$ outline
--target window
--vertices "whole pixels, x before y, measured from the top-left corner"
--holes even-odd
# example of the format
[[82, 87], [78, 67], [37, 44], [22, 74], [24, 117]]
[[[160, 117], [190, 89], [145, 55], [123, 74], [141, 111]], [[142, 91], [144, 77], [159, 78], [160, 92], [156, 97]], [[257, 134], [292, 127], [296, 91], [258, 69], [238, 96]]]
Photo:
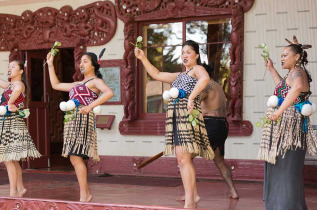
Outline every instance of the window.
[[[200, 44], [200, 51], [201, 61], [204, 62], [214, 68], [214, 79], [222, 85], [229, 101], [229, 88], [230, 66], [230, 55], [229, 50], [231, 46], [230, 40], [231, 26], [230, 18], [217, 18], [219, 19], [182, 21], [177, 22], [157, 23], [145, 24], [141, 25], [141, 29], [143, 38], [144, 51], [150, 62], [161, 71], [168, 72], [180, 72], [182, 68], [181, 54], [182, 44], [185, 40], [193, 40]], [[165, 113], [167, 104], [163, 101], [162, 94], [163, 92], [170, 89], [170, 84], [159, 82], [150, 77], [144, 69], [142, 71], [142, 83], [140, 88], [142, 91], [142, 114], [161, 113]]]
[[145, 1], [143, 5], [136, 1], [119, 0], [117, 4], [118, 17], [124, 22], [124, 42], [125, 52], [123, 58], [123, 69], [122, 73], [124, 93], [124, 116], [119, 125], [119, 130], [122, 135], [165, 135], [165, 106], [161, 95], [165, 89], [169, 89], [169, 85], [154, 81], [142, 69], [142, 64], [133, 57], [133, 48], [130, 43], [135, 41], [138, 35], [142, 35], [145, 42], [145, 51], [152, 63], [162, 71], [180, 72], [182, 67], [179, 58], [181, 51], [181, 44], [188, 39], [193, 39], [201, 45], [201, 56], [203, 60], [214, 68], [214, 79], [222, 84], [228, 98], [230, 114], [228, 120], [230, 127], [229, 135], [240, 136], [250, 136], [253, 130], [252, 123], [243, 119], [242, 111], [243, 103], [243, 63], [244, 29], [244, 15], [252, 6], [255, 0], [204, 1], [200, 0], [190, 1]]

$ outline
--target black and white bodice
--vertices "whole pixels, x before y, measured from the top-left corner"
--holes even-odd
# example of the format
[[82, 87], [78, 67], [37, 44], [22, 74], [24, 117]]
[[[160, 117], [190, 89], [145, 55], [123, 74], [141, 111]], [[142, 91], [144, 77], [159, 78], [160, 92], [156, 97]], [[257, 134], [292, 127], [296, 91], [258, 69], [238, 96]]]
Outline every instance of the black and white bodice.
[[180, 73], [177, 78], [173, 81], [172, 86], [178, 89], [183, 89], [186, 93], [187, 96], [192, 92], [198, 80], [197, 79], [192, 77], [187, 74], [188, 72], [187, 73], [183, 72], [184, 73]]

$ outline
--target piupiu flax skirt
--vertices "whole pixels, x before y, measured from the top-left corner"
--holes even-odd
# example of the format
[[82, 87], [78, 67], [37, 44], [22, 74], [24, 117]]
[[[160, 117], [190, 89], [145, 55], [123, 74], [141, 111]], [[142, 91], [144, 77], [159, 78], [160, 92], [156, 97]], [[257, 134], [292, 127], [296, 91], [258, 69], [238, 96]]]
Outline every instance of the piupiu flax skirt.
[[70, 119], [69, 121], [64, 123], [64, 140], [63, 147], [62, 156], [67, 157], [70, 155], [73, 155], [83, 157], [84, 159], [91, 158], [95, 161], [99, 161], [100, 160], [97, 149], [97, 137], [95, 125], [95, 116], [92, 110], [87, 114], [80, 114], [79, 112], [80, 106], [78, 110], [76, 108], [74, 111], [74, 119]]
[[198, 118], [199, 124], [196, 126], [192, 126], [188, 119], [189, 115], [187, 108], [187, 104], [188, 98], [182, 98], [177, 100], [177, 104], [172, 102], [176, 99], [170, 99], [167, 109], [166, 125], [165, 144], [165, 155], [170, 155], [175, 154], [175, 145], [181, 146], [183, 153], [191, 153], [195, 156], [196, 154], [208, 160], [213, 159], [214, 157], [214, 152], [211, 148], [204, 122], [203, 116], [201, 112], [200, 105], [197, 100], [194, 101], [195, 105], [195, 109], [199, 110]]
[[7, 161], [15, 161], [24, 160], [27, 158], [37, 158], [41, 157], [41, 155], [36, 148], [32, 140], [29, 132], [26, 126], [24, 119], [19, 117], [15, 112], [10, 115], [3, 118], [2, 114], [0, 117], [0, 162]]

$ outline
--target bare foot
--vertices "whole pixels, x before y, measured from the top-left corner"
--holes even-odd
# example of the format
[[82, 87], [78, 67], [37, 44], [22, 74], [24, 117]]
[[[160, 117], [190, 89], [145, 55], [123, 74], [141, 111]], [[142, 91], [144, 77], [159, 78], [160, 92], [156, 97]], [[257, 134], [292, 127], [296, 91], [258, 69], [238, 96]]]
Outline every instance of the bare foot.
[[[200, 200], [201, 199], [199, 195], [195, 196], [195, 200], [194, 198], [195, 203], [198, 203]], [[185, 201], [185, 195], [181, 196], [180, 200], [183, 201]]]
[[189, 204], [185, 204], [184, 207], [185, 208], [193, 209], [196, 208], [197, 204], [196, 206], [196, 203], [187, 203]]
[[79, 200], [82, 202], [90, 202], [92, 199], [93, 197], [90, 193], [86, 198], [82, 199]]
[[23, 196], [27, 191], [26, 187], [25, 189], [24, 187], [23, 189], [18, 191], [19, 197], [23, 197]]
[[19, 193], [17, 192], [15, 193], [10, 193], [10, 195], [8, 196], [13, 197], [19, 197]]
[[230, 196], [228, 197], [231, 197], [233, 199], [239, 199], [239, 196], [236, 190], [235, 189], [231, 189], [230, 192]]

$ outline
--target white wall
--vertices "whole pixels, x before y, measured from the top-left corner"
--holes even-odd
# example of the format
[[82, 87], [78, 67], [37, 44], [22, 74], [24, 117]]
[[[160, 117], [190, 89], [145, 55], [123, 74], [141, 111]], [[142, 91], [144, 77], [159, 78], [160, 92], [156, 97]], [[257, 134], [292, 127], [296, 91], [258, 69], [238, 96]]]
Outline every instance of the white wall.
[[[243, 99], [244, 101], [243, 112], [244, 119], [251, 121], [254, 125], [265, 115], [267, 98], [274, 93], [274, 83], [270, 76], [269, 72], [267, 72], [263, 81], [265, 69], [263, 59], [260, 55], [261, 50], [256, 47], [263, 42], [269, 46], [269, 50], [270, 56], [273, 60], [276, 68], [283, 78], [288, 71], [281, 69], [280, 60], [280, 56], [283, 48], [287, 43], [284, 38], [292, 40], [292, 36], [296, 35], [300, 43], [307, 43], [313, 45], [312, 49], [307, 50], [309, 63], [308, 68], [312, 74], [313, 82], [311, 88], [313, 94], [309, 100], [317, 102], [316, 94], [317, 70], [317, 56], [316, 52], [317, 42], [317, 19], [316, 15], [317, 9], [317, 0], [256, 0], [251, 10], [245, 14], [244, 61], [244, 79], [243, 83], [244, 87]], [[229, 138], [226, 144], [226, 158], [233, 158], [254, 159], [257, 153], [262, 129], [254, 126], [254, 133], [249, 137]], [[311, 118], [312, 124], [317, 124], [317, 114]]]
[[[255, 0], [254, 6], [245, 16], [244, 74], [243, 113], [244, 119], [252, 122], [254, 126], [254, 133], [249, 137], [229, 137], [226, 143], [226, 151], [225, 158], [234, 159], [255, 159], [258, 151], [259, 144], [261, 137], [261, 128], [255, 127], [255, 123], [259, 121], [265, 114], [267, 98], [273, 93], [274, 85], [269, 73], [266, 74], [264, 81], [262, 80], [265, 70], [262, 57], [260, 55], [261, 51], [256, 47], [260, 44], [264, 42], [270, 47], [269, 51], [277, 69], [284, 76], [287, 70], [281, 70], [280, 65], [280, 55], [282, 47], [286, 45], [284, 38], [291, 38], [294, 33], [300, 42], [312, 44], [313, 48], [307, 51], [309, 62], [308, 68], [312, 73], [313, 82], [311, 89], [313, 93], [310, 100], [317, 103], [316, 93], [317, 71], [317, 56], [316, 52], [317, 44], [317, 0]], [[116, 116], [111, 130], [104, 130], [98, 129], [98, 146], [100, 155], [131, 156], [151, 156], [161, 152], [164, 148], [164, 136], [123, 136], [119, 134], [118, 126], [123, 116], [123, 105], [109, 105], [103, 107], [102, 114], [112, 114]], [[54, 7], [58, 9], [65, 5], [70, 5], [75, 9], [80, 6], [94, 2], [90, 0], [83, 0], [79, 1], [75, 0], [48, 1], [17, 6], [16, 5], [0, 6], [0, 13], [6, 13], [20, 15], [23, 11], [28, 9], [34, 11], [42, 7]], [[103, 46], [95, 47], [89, 47], [88, 51], [99, 52], [102, 47], [108, 48], [103, 59], [122, 59], [124, 51], [123, 44], [124, 37], [123, 30], [123, 24], [119, 19], [117, 31], [114, 37], [110, 42]], [[3, 78], [6, 74], [9, 52], [0, 52], [0, 77]], [[311, 118], [313, 124], [317, 124], [317, 115]]]

